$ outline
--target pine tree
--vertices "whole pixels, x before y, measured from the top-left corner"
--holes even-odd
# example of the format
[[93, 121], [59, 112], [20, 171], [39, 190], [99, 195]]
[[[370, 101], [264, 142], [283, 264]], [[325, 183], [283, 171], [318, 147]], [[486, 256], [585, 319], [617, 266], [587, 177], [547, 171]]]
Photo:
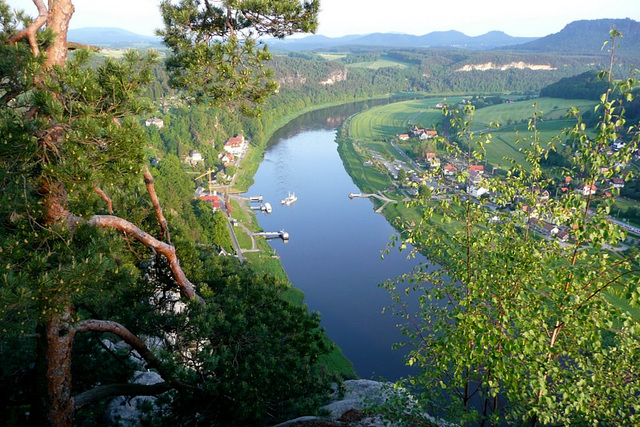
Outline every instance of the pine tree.
[[[162, 265], [161, 279], [167, 282], [165, 291], [179, 292], [188, 307], [200, 307], [206, 304], [182, 268], [155, 190], [152, 174], [143, 167], [143, 149], [147, 135], [136, 116], [149, 111], [149, 103], [142, 96], [152, 77], [150, 66], [156, 59], [153, 53], [128, 52], [121, 61], [108, 59], [95, 68], [88, 65], [89, 52], [80, 50], [68, 59], [67, 29], [74, 10], [73, 0], [33, 1], [39, 15], [33, 20], [21, 13], [14, 15], [4, 1], [0, 1], [0, 18], [3, 24], [0, 36], [0, 197], [0, 250], [4, 272], [0, 292], [0, 312], [3, 328], [3, 361], [3, 377], [18, 380], [19, 372], [30, 372], [28, 354], [35, 354], [34, 386], [12, 395], [17, 399], [7, 405], [25, 405], [32, 425], [72, 425], [76, 409], [104, 396], [154, 394], [170, 389], [183, 390], [187, 387], [170, 363], [171, 357], [164, 359], [126, 326], [145, 331], [136, 316], [112, 304], [129, 297], [142, 316], [149, 307], [141, 302], [151, 297], [148, 277]], [[228, 103], [240, 98], [256, 103], [273, 91], [273, 84], [247, 84], [244, 77], [258, 71], [259, 79], [268, 74], [260, 67], [267, 52], [257, 49], [249, 36], [241, 40], [237, 34], [254, 28], [258, 33], [281, 36], [302, 30], [313, 30], [316, 24], [317, 2], [279, 1], [183, 1], [178, 7], [164, 1], [162, 7], [167, 25], [164, 32], [175, 56], [170, 60], [170, 70], [190, 70], [173, 80], [189, 93], [194, 87], [189, 73], [216, 70], [199, 90], [196, 99]], [[165, 382], [151, 387], [127, 384], [91, 386], [80, 391], [72, 380], [72, 348], [79, 337], [95, 333], [109, 333], [124, 341], [139, 353], [148, 368], [154, 368]], [[196, 13], [197, 36], [186, 35], [180, 21], [170, 17]], [[146, 189], [146, 202], [129, 200], [139, 189], [141, 175]], [[10, 422], [23, 423], [24, 411], [11, 412]], [[155, 230], [156, 238], [134, 223], [135, 219]], [[138, 262], [150, 253], [153, 263], [145, 267]], [[26, 356], [22, 361], [10, 356], [13, 349]], [[156, 218], [155, 226], [148, 225], [147, 216]], [[157, 309], [176, 304], [165, 300]], [[195, 61], [205, 68], [192, 67]], [[309, 336], [309, 346], [317, 342]]]

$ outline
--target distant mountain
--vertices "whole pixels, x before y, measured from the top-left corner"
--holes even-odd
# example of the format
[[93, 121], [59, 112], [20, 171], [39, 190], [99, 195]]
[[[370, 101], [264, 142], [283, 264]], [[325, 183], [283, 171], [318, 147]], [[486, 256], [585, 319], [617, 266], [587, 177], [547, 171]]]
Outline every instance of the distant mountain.
[[565, 26], [560, 32], [526, 43], [510, 48], [514, 50], [537, 52], [551, 52], [581, 54], [597, 54], [606, 53], [602, 49], [603, 43], [609, 39], [609, 32], [613, 27], [623, 33], [623, 38], [618, 40], [620, 47], [617, 51], [619, 55], [640, 55], [640, 22], [628, 19], [604, 19], [575, 21]]
[[360, 46], [364, 47], [427, 48], [459, 48], [480, 50], [491, 49], [498, 47], [525, 43], [537, 39], [529, 37], [513, 37], [498, 31], [493, 31], [484, 35], [472, 37], [457, 31], [436, 31], [421, 36], [392, 33], [376, 33], [364, 35], [353, 35], [335, 38], [331, 38], [323, 36], [311, 36], [299, 39], [273, 40], [264, 41], [274, 50], [296, 51], [322, 49], [331, 49], [343, 47], [355, 47]]
[[82, 28], [78, 29], [71, 29], [68, 33], [68, 41], [103, 47], [112, 47], [116, 48], [131, 47], [161, 47], [161, 39], [158, 37], [141, 35], [125, 30], [118, 28]]

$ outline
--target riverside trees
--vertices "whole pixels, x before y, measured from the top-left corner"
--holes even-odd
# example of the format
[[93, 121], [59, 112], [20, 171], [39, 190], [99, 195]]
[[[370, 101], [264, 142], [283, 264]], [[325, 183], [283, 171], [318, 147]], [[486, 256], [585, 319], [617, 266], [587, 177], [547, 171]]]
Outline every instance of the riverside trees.
[[[12, 12], [4, 1], [0, 1], [0, 139], [0, 251], [3, 268], [0, 291], [0, 315], [2, 319], [2, 390], [10, 424], [71, 425], [78, 409], [110, 395], [153, 395], [173, 389], [182, 393], [174, 402], [181, 402], [187, 394], [230, 402], [236, 398], [252, 401], [251, 409], [237, 419], [254, 420], [291, 411], [293, 394], [305, 390], [316, 396], [326, 382], [310, 372], [318, 354], [326, 350], [318, 331], [318, 320], [301, 309], [273, 303], [279, 287], [275, 285], [266, 290], [264, 280], [221, 268], [224, 262], [198, 255], [188, 240], [170, 234], [151, 175], [142, 165], [146, 133], [135, 115], [148, 111], [149, 104], [140, 96], [152, 77], [149, 68], [155, 55], [128, 52], [122, 61], [107, 60], [95, 69], [88, 66], [88, 52], [79, 51], [68, 60], [66, 34], [74, 9], [73, 0], [34, 1], [38, 14], [34, 20]], [[257, 48], [251, 32], [279, 36], [315, 29], [318, 3], [293, 0], [253, 1], [186, 0], [177, 5], [164, 1], [165, 37], [173, 52], [170, 64], [175, 83], [199, 100], [237, 104], [245, 111], [253, 110], [275, 88], [261, 64], [269, 53]], [[125, 342], [137, 352], [146, 367], [156, 370], [165, 381], [151, 387], [126, 383], [130, 362], [104, 359], [105, 346], [98, 334], [105, 333]], [[197, 404], [179, 418], [222, 422], [233, 404], [217, 405], [228, 411], [199, 410]], [[153, 335], [165, 340], [163, 350], [150, 348], [142, 337]], [[71, 379], [81, 369], [73, 360], [81, 360], [91, 366], [89, 377]], [[244, 363], [246, 373], [234, 388], [234, 368]], [[249, 304], [262, 310], [261, 316], [233, 310]], [[174, 240], [191, 264], [181, 265]], [[186, 306], [175, 310], [175, 294], [179, 292]], [[286, 353], [288, 364], [281, 368], [274, 360]], [[280, 325], [265, 335], [266, 322]], [[290, 387], [277, 386], [274, 381], [292, 382]], [[136, 223], [153, 231], [157, 238], [144, 231]], [[236, 284], [225, 287], [214, 283]]]
[[[396, 283], [387, 284], [397, 304], [398, 313], [407, 319], [406, 332], [413, 347], [408, 361], [422, 370], [406, 384], [419, 397], [403, 405], [393, 402], [396, 413], [415, 422], [426, 413], [468, 424], [593, 425], [599, 424], [632, 425], [638, 424], [640, 384], [636, 367], [640, 361], [640, 268], [635, 247], [622, 252], [609, 250], [625, 239], [626, 232], [607, 218], [614, 197], [608, 196], [594, 207], [594, 196], [568, 192], [550, 198], [542, 193], [550, 183], [539, 165], [555, 141], [541, 141], [536, 128], [540, 114], [536, 110], [528, 125], [532, 135], [523, 142], [528, 164], [514, 166], [505, 177], [483, 179], [481, 184], [492, 192], [493, 210], [470, 197], [440, 194], [441, 202], [431, 201], [431, 190], [414, 203], [422, 208], [423, 218], [418, 224], [405, 224], [406, 240], [443, 268], [424, 266], [408, 276], [408, 293], [415, 291], [421, 309], [412, 314], [403, 302], [404, 294]], [[608, 85], [597, 109], [600, 118], [594, 129], [588, 129], [575, 108], [568, 112], [578, 123], [560, 138], [576, 147], [571, 166], [563, 174], [587, 185], [610, 181], [629, 162], [639, 143], [638, 123], [626, 122], [622, 99], [630, 100], [636, 80], [614, 81], [610, 69], [600, 75]], [[456, 177], [461, 187], [470, 185], [468, 167], [483, 160], [484, 147], [492, 137], [470, 131], [474, 108], [468, 106], [463, 110], [447, 111], [457, 135], [457, 145], [449, 147], [455, 157], [465, 160], [467, 168]], [[533, 231], [542, 221], [567, 229], [572, 238], [568, 245]], [[621, 138], [628, 144], [617, 152], [609, 148]], [[612, 31], [612, 47], [619, 33]], [[617, 188], [606, 189], [615, 197]]]

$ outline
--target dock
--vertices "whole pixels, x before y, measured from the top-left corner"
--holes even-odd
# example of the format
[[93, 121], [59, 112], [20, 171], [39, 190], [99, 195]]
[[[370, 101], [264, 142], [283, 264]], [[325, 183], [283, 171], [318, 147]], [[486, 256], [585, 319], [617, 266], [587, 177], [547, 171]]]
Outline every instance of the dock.
[[268, 214], [272, 213], [272, 207], [269, 202], [256, 206], [251, 206], [251, 209], [256, 210], [260, 210], [258, 211], [264, 212]]

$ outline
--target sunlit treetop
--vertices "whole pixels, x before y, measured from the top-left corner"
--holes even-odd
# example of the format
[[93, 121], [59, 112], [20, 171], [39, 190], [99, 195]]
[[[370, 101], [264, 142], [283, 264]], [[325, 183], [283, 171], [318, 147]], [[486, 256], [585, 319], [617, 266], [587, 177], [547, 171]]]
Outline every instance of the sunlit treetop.
[[221, 1], [201, 0], [182, 0], [178, 3], [165, 0], [160, 5], [165, 27], [158, 32], [171, 52], [166, 61], [172, 84], [176, 87], [184, 90], [186, 95], [196, 101], [216, 105], [224, 105], [232, 109], [239, 108], [243, 113], [258, 114], [258, 106], [270, 95], [276, 92], [278, 87], [272, 77], [272, 72], [263, 65], [271, 57], [266, 45], [257, 44], [256, 39], [262, 36], [282, 38], [295, 33], [315, 32], [318, 23], [319, 0], [225, 0]]

